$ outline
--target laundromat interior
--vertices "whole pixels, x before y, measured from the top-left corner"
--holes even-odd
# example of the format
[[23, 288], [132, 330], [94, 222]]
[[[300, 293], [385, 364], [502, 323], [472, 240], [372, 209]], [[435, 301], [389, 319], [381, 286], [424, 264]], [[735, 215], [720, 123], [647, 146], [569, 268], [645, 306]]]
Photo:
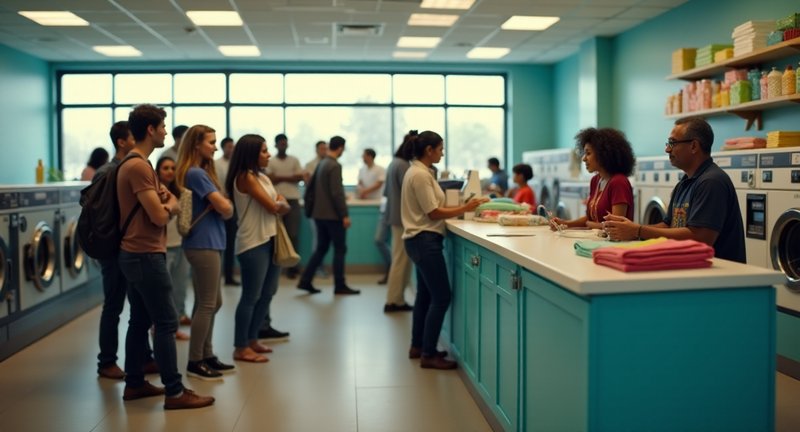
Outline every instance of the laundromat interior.
[[[800, 419], [800, 2], [785, 0], [101, 0], [1, 0], [0, 5], [0, 129], [5, 133], [0, 152], [0, 431], [251, 431], [799, 431]], [[101, 147], [114, 156], [108, 130], [143, 102], [165, 108], [166, 149], [174, 126], [208, 124], [218, 138], [260, 134], [276, 159], [275, 135], [286, 133], [288, 150], [303, 165], [315, 158], [315, 142], [338, 135], [348, 140], [339, 162], [350, 215], [345, 266], [348, 285], [361, 291], [357, 296], [334, 296], [330, 253], [314, 280], [319, 295], [296, 289], [299, 281], [282, 275], [271, 308], [272, 320], [292, 337], [271, 344], [268, 364], [233, 361], [234, 321], [242, 287], [222, 284], [212, 341], [220, 361], [236, 363], [236, 372], [212, 383], [185, 376], [189, 341], [176, 340], [178, 367], [186, 387], [216, 398], [214, 405], [197, 410], [165, 411], [159, 398], [123, 401], [124, 381], [97, 377], [98, 326], [104, 297], [101, 265], [82, 251], [77, 232], [81, 193], [90, 183], [80, 179], [93, 148]], [[625, 133], [636, 159], [631, 182], [636, 225], [658, 224], [666, 218], [673, 191], [684, 175], [664, 151], [676, 120], [702, 116], [714, 130], [711, 158], [732, 181], [742, 218], [747, 265], [714, 258], [709, 269], [623, 272], [576, 259], [572, 241], [542, 226], [515, 236], [505, 227], [456, 218], [448, 221], [443, 250], [452, 296], [438, 344], [459, 365], [455, 371], [426, 369], [408, 355], [413, 313], [385, 313], [384, 263], [373, 236], [382, 217], [381, 202], [357, 197], [364, 149], [376, 150], [375, 164], [387, 167], [409, 130], [436, 131], [445, 141], [437, 178], [466, 184], [471, 171], [484, 181], [492, 176], [486, 161], [495, 156], [510, 177], [515, 164], [529, 164], [534, 172], [529, 184], [540, 204], [565, 221], [585, 216], [592, 178], [575, 149], [576, 134], [584, 128], [613, 128]], [[314, 251], [314, 221], [302, 215], [296, 248], [303, 268]], [[128, 305], [120, 316], [118, 364], [124, 367]], [[413, 305], [419, 276], [415, 272], [403, 295]], [[224, 22], [202, 22], [208, 11], [223, 12]], [[755, 138], [767, 143], [758, 148], [735, 145]], [[541, 27], [526, 27], [535, 17], [545, 18]], [[146, 375], [150, 384], [162, 385], [158, 375]], [[154, 167], [162, 149], [149, 156]], [[189, 285], [187, 305], [195, 298]]]

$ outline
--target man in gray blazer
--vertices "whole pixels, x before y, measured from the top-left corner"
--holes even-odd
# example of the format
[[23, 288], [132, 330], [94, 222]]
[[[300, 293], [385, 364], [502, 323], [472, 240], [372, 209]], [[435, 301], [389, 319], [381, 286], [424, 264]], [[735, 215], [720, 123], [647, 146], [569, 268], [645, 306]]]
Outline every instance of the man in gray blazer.
[[342, 167], [337, 161], [344, 151], [345, 147], [345, 139], [339, 136], [334, 136], [329, 140], [327, 156], [320, 161], [307, 188], [305, 205], [312, 207], [305, 211], [314, 221], [318, 235], [316, 247], [302, 275], [297, 287], [312, 294], [321, 292], [312, 285], [312, 279], [325, 256], [332, 242], [334, 247], [333, 268], [335, 294], [360, 294], [359, 290], [352, 289], [346, 285], [344, 274], [344, 268], [346, 249], [346, 229], [350, 227], [350, 222], [342, 178]]

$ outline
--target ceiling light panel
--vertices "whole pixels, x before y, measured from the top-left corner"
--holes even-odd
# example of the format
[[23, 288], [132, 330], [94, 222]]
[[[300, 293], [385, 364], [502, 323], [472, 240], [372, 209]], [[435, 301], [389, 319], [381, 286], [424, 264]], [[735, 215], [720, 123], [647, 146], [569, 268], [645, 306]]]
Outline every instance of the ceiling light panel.
[[428, 57], [428, 52], [418, 51], [395, 51], [392, 56], [395, 58], [406, 59], [420, 59]]
[[545, 30], [560, 20], [560, 17], [536, 16], [518, 16], [513, 16], [501, 25], [501, 29], [506, 30], [540, 31]]
[[423, 0], [420, 6], [421, 8], [432, 9], [454, 9], [465, 10], [470, 9], [475, 2], [475, 0]]
[[442, 27], [451, 27], [459, 19], [459, 15], [430, 14], [412, 13], [407, 24], [410, 26], [419, 26]]
[[43, 26], [90, 26], [87, 21], [71, 12], [67, 11], [20, 11], [17, 13]]
[[142, 52], [130, 45], [101, 45], [97, 46], [93, 46], [92, 49], [97, 52], [106, 56], [113, 57], [137, 57], [142, 56]]
[[261, 55], [260, 51], [258, 47], [254, 45], [222, 45], [218, 47], [218, 48], [221, 53], [226, 56], [231, 57], [257, 57]]
[[505, 56], [510, 52], [509, 48], [482, 47], [481, 47], [476, 47], [471, 50], [467, 53], [467, 57], [473, 59], [497, 59], [501, 58]]
[[189, 19], [197, 26], [242, 26], [243, 23], [238, 13], [234, 11], [187, 11], [186, 14]]
[[413, 37], [405, 36], [398, 39], [397, 47], [402, 48], [434, 48], [440, 43], [441, 39], [440, 37]]

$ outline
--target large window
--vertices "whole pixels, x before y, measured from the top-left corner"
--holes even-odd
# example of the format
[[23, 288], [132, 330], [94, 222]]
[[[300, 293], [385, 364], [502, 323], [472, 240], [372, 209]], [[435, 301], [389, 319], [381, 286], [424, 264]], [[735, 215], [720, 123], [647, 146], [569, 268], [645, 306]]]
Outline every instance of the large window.
[[[285, 132], [289, 138], [289, 154], [296, 156], [304, 164], [315, 157], [314, 149], [317, 141], [340, 135], [347, 140], [346, 150], [340, 161], [344, 168], [343, 176], [346, 184], [355, 185], [364, 148], [373, 148], [377, 154], [376, 162], [385, 167], [409, 130], [434, 130], [445, 139], [445, 157], [439, 165], [439, 171], [447, 170], [457, 177], [462, 175], [465, 169], [479, 169], [482, 176], [489, 176], [485, 160], [493, 156], [505, 159], [505, 78], [501, 75], [353, 73], [157, 72], [133, 73], [68, 73], [61, 74], [59, 82], [59, 104], [61, 165], [67, 180], [79, 177], [93, 148], [103, 147], [113, 154], [108, 132], [113, 122], [126, 119], [133, 105], [152, 102], [167, 110], [166, 126], [205, 124], [217, 130], [218, 142], [227, 135], [236, 140], [244, 134], [252, 133], [262, 135], [267, 141], [270, 151], [274, 153], [274, 135]], [[156, 150], [151, 158], [154, 163], [162, 150]], [[172, 146], [172, 139], [168, 136], [166, 146]]]

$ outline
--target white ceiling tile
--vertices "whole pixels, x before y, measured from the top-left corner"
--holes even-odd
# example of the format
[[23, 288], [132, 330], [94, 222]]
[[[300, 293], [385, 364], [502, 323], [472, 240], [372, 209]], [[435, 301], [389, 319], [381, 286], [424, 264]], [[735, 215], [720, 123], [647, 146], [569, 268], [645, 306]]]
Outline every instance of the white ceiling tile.
[[635, 7], [629, 9], [615, 17], [619, 19], [628, 19], [647, 20], [654, 17], [659, 15], [669, 10], [670, 9], [665, 8], [647, 7]]
[[625, 11], [626, 7], [612, 6], [603, 7], [585, 6], [571, 12], [569, 17], [584, 18], [608, 18], [613, 17]]
[[499, 31], [481, 45], [483, 46], [492, 47], [505, 47], [512, 48], [531, 38], [532, 36], [532, 32], [509, 31]]

